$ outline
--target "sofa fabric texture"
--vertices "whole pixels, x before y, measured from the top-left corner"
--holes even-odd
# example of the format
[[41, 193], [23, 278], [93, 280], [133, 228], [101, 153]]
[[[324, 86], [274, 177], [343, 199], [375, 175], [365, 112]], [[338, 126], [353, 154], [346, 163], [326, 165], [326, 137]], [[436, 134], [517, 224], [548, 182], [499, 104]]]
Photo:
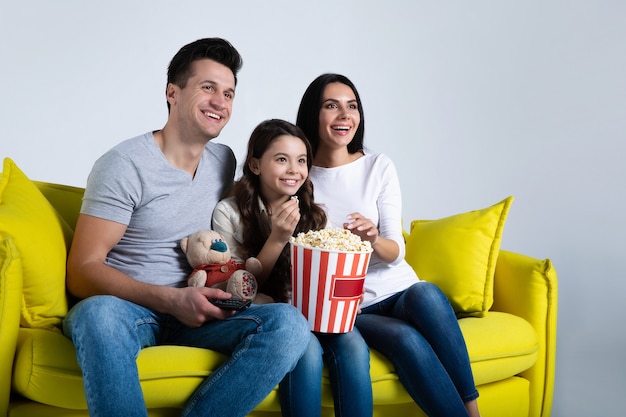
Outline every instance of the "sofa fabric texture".
[[[488, 208], [432, 221], [414, 221], [407, 239], [407, 261], [419, 272], [420, 267], [432, 270], [437, 264], [429, 261], [420, 266], [416, 251], [431, 242], [436, 245], [472, 243], [480, 248], [471, 247], [453, 262], [474, 263], [468, 266], [456, 265], [441, 285], [458, 295], [470, 287], [473, 299], [469, 302], [461, 298], [455, 307], [468, 349], [475, 380], [480, 394], [479, 407], [483, 416], [545, 417], [550, 415], [554, 380], [557, 304], [557, 274], [549, 259], [542, 260], [499, 249], [502, 230], [512, 198], [510, 197]], [[65, 292], [65, 263], [83, 192], [81, 188], [30, 180], [8, 157], [4, 162], [0, 186], [0, 416], [88, 416], [80, 373], [72, 343], [60, 332], [60, 324], [71, 303]], [[224, 356], [209, 350], [177, 346], [157, 346], [142, 350], [137, 359], [142, 387], [150, 416], [175, 416], [201, 381], [222, 363]], [[399, 382], [392, 364], [377, 351], [371, 351], [371, 373], [374, 398], [374, 416], [424, 416]], [[254, 411], [250, 416], [279, 416], [280, 409], [276, 389]], [[333, 416], [333, 404], [329, 381], [323, 377], [323, 416]], [[456, 282], [458, 271], [473, 270], [475, 281], [470, 283]]]

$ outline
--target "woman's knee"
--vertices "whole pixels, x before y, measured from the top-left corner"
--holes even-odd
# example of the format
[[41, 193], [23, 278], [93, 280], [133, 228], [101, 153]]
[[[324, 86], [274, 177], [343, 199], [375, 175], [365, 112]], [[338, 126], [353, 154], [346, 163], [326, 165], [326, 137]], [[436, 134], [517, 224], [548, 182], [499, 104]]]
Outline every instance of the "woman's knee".
[[422, 314], [430, 313], [431, 315], [436, 313], [441, 310], [445, 312], [449, 311], [451, 307], [448, 299], [438, 286], [431, 283], [422, 281], [413, 285], [407, 289], [401, 298], [403, 308], [411, 310], [418, 309], [423, 312]]

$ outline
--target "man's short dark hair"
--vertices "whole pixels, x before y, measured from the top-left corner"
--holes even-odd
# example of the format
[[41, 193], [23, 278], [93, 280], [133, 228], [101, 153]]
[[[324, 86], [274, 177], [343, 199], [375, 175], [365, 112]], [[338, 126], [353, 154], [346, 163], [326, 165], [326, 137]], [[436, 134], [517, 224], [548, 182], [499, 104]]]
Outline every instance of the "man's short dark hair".
[[[182, 89], [185, 87], [188, 80], [191, 75], [192, 63], [197, 60], [204, 59], [210, 59], [219, 63], [227, 67], [232, 71], [235, 81], [235, 86], [237, 83], [237, 75], [243, 64], [242, 58], [238, 51], [227, 41], [221, 38], [203, 38], [186, 45], [181, 48], [172, 59], [168, 67], [167, 78], [167, 84], [173, 83]], [[168, 110], [170, 106], [168, 101]]]

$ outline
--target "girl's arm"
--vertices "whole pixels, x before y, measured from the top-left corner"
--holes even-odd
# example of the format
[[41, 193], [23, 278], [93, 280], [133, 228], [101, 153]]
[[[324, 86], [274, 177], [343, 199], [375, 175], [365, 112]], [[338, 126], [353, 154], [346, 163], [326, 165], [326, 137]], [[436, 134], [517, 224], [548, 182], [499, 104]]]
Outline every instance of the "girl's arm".
[[257, 278], [260, 284], [265, 283], [284, 248], [293, 234], [300, 219], [300, 213], [297, 199], [290, 199], [283, 203], [277, 211], [271, 213], [271, 233], [263, 247], [257, 256], [262, 265], [262, 272]]

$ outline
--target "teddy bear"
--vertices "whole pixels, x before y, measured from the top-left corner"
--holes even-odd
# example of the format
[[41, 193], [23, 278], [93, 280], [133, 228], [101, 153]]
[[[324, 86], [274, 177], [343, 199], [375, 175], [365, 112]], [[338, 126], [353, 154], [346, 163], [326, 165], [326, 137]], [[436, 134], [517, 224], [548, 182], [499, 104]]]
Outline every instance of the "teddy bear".
[[187, 280], [189, 286], [198, 287], [206, 286], [221, 289], [243, 299], [255, 301], [256, 295], [263, 296], [263, 294], [257, 294], [258, 287], [255, 276], [261, 272], [262, 266], [258, 259], [251, 257], [242, 262], [232, 259], [229, 247], [220, 234], [213, 230], [208, 229], [196, 232], [181, 240], [180, 246], [190, 265], [194, 269]]

